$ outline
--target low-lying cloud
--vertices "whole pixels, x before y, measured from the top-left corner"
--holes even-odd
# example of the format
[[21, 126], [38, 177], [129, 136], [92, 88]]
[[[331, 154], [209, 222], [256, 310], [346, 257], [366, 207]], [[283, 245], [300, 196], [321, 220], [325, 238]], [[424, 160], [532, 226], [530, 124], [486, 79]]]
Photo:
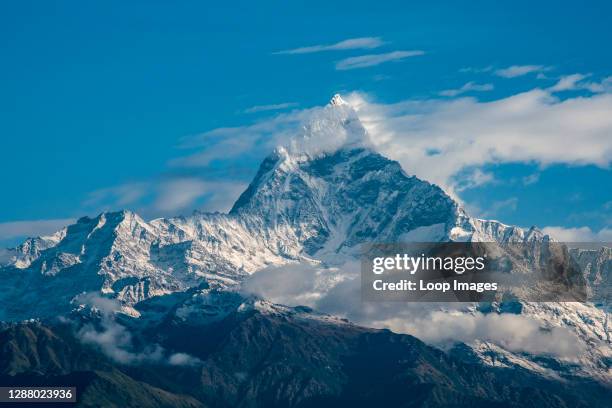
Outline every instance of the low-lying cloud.
[[372, 323], [376, 326], [388, 328], [394, 331], [415, 335], [426, 342], [442, 345], [460, 342], [471, 343], [478, 342], [492, 342], [510, 351], [525, 352], [542, 355], [550, 355], [566, 359], [575, 359], [585, 351], [580, 339], [568, 329], [560, 327], [543, 328], [542, 323], [524, 316], [511, 314], [488, 314], [476, 313], [472, 314], [435, 311], [424, 316], [409, 319], [405, 318], [392, 318]]
[[128, 365], [146, 363], [157, 363], [175, 365], [193, 365], [199, 362], [197, 358], [184, 353], [168, 353], [164, 348], [157, 344], [151, 344], [139, 350], [135, 350], [132, 334], [127, 328], [115, 320], [115, 314], [121, 307], [118, 301], [101, 296], [95, 293], [89, 293], [80, 296], [76, 302], [90, 307], [99, 313], [100, 318], [97, 324], [88, 323], [79, 328], [76, 335], [84, 343], [97, 347], [106, 355], [118, 363]]
[[510, 351], [549, 355], [564, 359], [573, 360], [584, 351], [582, 343], [570, 330], [560, 327], [544, 327], [542, 322], [523, 315], [470, 312], [461, 304], [439, 303], [361, 302], [360, 262], [352, 261], [335, 268], [325, 268], [319, 265], [300, 264], [265, 268], [253, 274], [242, 286], [244, 292], [257, 295], [274, 302], [292, 306], [305, 305], [320, 311], [343, 317], [366, 327], [386, 328], [398, 333], [411, 334], [429, 343], [445, 348], [459, 342], [471, 344], [482, 341], [495, 343]]

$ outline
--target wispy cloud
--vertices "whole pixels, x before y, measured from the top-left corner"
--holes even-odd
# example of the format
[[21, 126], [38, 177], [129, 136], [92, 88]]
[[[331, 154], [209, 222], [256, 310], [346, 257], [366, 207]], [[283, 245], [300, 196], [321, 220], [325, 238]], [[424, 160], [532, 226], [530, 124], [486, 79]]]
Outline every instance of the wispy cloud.
[[[609, 136], [612, 131], [612, 117], [608, 114], [612, 108], [612, 94], [602, 93], [589, 96], [571, 97], [560, 100], [547, 90], [536, 88], [528, 91], [485, 102], [470, 98], [443, 100], [409, 100], [393, 104], [375, 104], [365, 94], [355, 94], [350, 98], [358, 109], [358, 114], [368, 131], [372, 142], [380, 151], [403, 164], [411, 173], [440, 185], [452, 194], [461, 183], [455, 176], [468, 168], [477, 168], [488, 164], [518, 162], [535, 162], [543, 166], [559, 163], [579, 165], [592, 164], [606, 169], [612, 161], [612, 140]], [[440, 152], [432, 156], [431, 151]]]
[[271, 111], [282, 110], [298, 106], [299, 104], [295, 102], [288, 102], [286, 103], [273, 104], [265, 105], [257, 105], [244, 110], [245, 113], [256, 113], [266, 111]]
[[[244, 183], [228, 181], [205, 181], [195, 178], [177, 178], [162, 182], [157, 188], [157, 195], [154, 205], [155, 209], [164, 214], [170, 214], [190, 209], [195, 207], [205, 211], [228, 211], [233, 203], [246, 186]], [[195, 205], [198, 199], [208, 198], [200, 205]]]
[[361, 37], [344, 40], [333, 44], [324, 44], [302, 47], [275, 52], [274, 54], [304, 54], [328, 51], [334, 51], [358, 49], [372, 49], [377, 48], [385, 44], [380, 37]]
[[462, 191], [475, 188], [483, 185], [495, 182], [494, 175], [490, 172], [486, 172], [478, 168], [474, 168], [469, 171], [460, 172], [463, 173], [456, 177], [455, 191]]
[[612, 76], [608, 76], [610, 77], [605, 78], [599, 82], [591, 82], [587, 84], [585, 88], [592, 92], [597, 93], [612, 93]]
[[518, 197], [512, 197], [507, 199], [492, 202], [488, 209], [478, 215], [484, 217], [491, 217], [498, 216], [501, 212], [506, 211], [511, 212], [516, 211], [518, 203]]
[[426, 52], [419, 50], [412, 50], [410, 51], [396, 51], [380, 54], [372, 54], [346, 58], [337, 62], [336, 67], [337, 70], [347, 70], [375, 66], [387, 62], [404, 60], [403, 59], [416, 56], [424, 55]]
[[147, 183], [139, 182], [135, 183], [127, 183], [114, 187], [98, 189], [89, 193], [83, 203], [84, 208], [90, 208], [97, 209], [104, 206], [104, 203], [111, 203], [121, 208], [127, 208], [133, 205], [143, 198], [148, 192], [150, 187]]
[[[612, 117], [608, 114], [612, 108], [612, 94], [604, 92], [585, 96], [571, 96], [561, 100], [545, 89], [535, 88], [528, 91], [484, 102], [474, 98], [406, 100], [391, 104], [376, 103], [366, 94], [354, 93], [343, 96], [357, 109], [357, 114], [368, 131], [370, 143], [383, 154], [400, 162], [409, 173], [440, 185], [452, 194], [467, 185], [491, 181], [487, 175], [464, 171], [498, 163], [534, 162], [544, 167], [553, 164], [592, 165], [607, 168], [612, 161]], [[219, 128], [184, 141], [185, 146], [196, 150], [173, 163], [177, 166], [210, 166], [215, 158], [222, 157], [226, 160], [258, 162], [277, 145], [287, 145], [320, 108], [295, 110], [258, 121], [250, 125], [232, 128]]]
[[534, 184], [538, 182], [540, 178], [540, 174], [538, 173], [533, 173], [533, 174], [526, 176], [522, 178], [522, 182], [525, 186]]
[[205, 182], [194, 178], [178, 178], [180, 179], [169, 180], [162, 182], [159, 187], [159, 194], [154, 204], [157, 209], [163, 212], [167, 212], [178, 211], [194, 204], [195, 201], [205, 193]]
[[218, 211], [225, 212], [229, 210], [242, 191], [246, 188], [247, 183], [235, 180], [212, 180], [198, 173], [187, 174], [177, 173], [169, 173], [158, 179], [152, 179], [136, 183], [129, 183], [95, 191], [90, 194], [83, 204], [84, 208], [91, 212], [114, 211], [122, 209], [129, 209], [137, 212], [145, 218], [153, 218], [161, 216], [171, 216], [197, 209], [203, 211]]
[[544, 72], [549, 70], [552, 68], [541, 65], [514, 65], [509, 67], [495, 70], [494, 73], [496, 75], [505, 78], [513, 78], [523, 76], [532, 73]]
[[468, 82], [461, 87], [456, 89], [449, 89], [439, 92], [439, 96], [445, 96], [452, 97], [460, 95], [467, 92], [479, 92], [490, 91], [494, 89], [493, 84], [480, 84], [473, 82]]
[[491, 65], [482, 68], [472, 67], [465, 67], [460, 69], [459, 72], [462, 73], [480, 73], [489, 72], [493, 71], [494, 67]]
[[563, 91], [574, 90], [578, 88], [578, 84], [588, 76], [581, 74], [573, 74], [561, 77], [559, 81], [553, 86], [549, 88], [549, 92], [558, 92]]
[[542, 229], [542, 231], [558, 241], [565, 242], [612, 242], [612, 229], [608, 228], [604, 228], [599, 231], [594, 231], [590, 228], [586, 226], [581, 227], [569, 228], [558, 226], [550, 226]]
[[23, 237], [37, 237], [51, 234], [59, 230], [65, 226], [72, 224], [75, 220], [70, 218], [64, 219], [31, 220], [23, 221], [16, 221], [0, 223], [0, 241]]
[[583, 74], [577, 73], [574, 74], [563, 76], [559, 79], [557, 83], [548, 89], [548, 91], [553, 92], [584, 90], [594, 93], [599, 93], [612, 92], [612, 77], [605, 78], [598, 82], [590, 81], [584, 81], [592, 75], [588, 74]]

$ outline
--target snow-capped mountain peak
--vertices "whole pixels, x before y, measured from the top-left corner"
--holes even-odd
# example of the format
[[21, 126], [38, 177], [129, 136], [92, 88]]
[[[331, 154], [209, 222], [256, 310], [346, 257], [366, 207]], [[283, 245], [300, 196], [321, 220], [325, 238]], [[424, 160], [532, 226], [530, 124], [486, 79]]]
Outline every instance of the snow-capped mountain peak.
[[293, 156], [315, 156], [333, 152], [341, 148], [362, 146], [366, 147], [371, 145], [368, 134], [352, 106], [343, 100], [340, 96], [336, 95], [329, 104], [323, 107], [315, 108], [311, 111], [309, 117], [286, 146], [287, 152]]
[[331, 99], [329, 103], [329, 105], [333, 106], [337, 106], [348, 105], [348, 103], [342, 98], [340, 94], [335, 94]]

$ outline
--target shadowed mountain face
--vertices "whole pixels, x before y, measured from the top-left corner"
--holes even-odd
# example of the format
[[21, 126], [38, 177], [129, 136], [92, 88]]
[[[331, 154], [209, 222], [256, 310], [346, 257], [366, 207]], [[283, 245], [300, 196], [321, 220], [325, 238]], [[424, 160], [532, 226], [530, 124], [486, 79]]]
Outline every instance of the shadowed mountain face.
[[270, 225], [289, 225], [301, 236], [307, 237], [303, 243], [306, 254], [313, 255], [326, 246], [329, 251], [340, 252], [372, 240], [397, 241], [403, 233], [422, 227], [441, 224], [450, 229], [454, 222], [458, 211], [456, 203], [438, 187], [413, 177], [408, 177], [397, 163], [367, 149], [366, 148], [344, 149], [316, 157], [302, 156], [291, 156], [283, 149], [264, 161], [255, 179], [235, 204], [230, 214], [243, 215], [249, 219], [254, 216]]
[[[586, 407], [598, 402], [605, 404], [609, 391], [593, 382], [568, 384], [544, 379], [521, 369], [497, 369], [448, 355], [427, 345], [411, 336], [364, 328], [304, 309], [275, 306], [262, 301], [253, 301], [238, 308], [214, 323], [193, 325], [189, 322], [171, 319], [142, 331], [132, 330], [139, 341], [155, 342], [168, 351], [189, 354], [195, 362], [181, 365], [164, 364], [152, 360], [136, 365], [125, 365], [112, 360], [93, 348], [74, 338], [75, 327], [86, 321], [46, 326], [36, 323], [6, 324], [0, 331], [0, 380], [4, 384], [37, 384], [78, 385], [80, 406], [153, 407], [185, 406], [230, 407], [328, 407], [346, 406], [449, 407], [465, 406], [490, 407]], [[90, 316], [88, 324], [97, 319]]]

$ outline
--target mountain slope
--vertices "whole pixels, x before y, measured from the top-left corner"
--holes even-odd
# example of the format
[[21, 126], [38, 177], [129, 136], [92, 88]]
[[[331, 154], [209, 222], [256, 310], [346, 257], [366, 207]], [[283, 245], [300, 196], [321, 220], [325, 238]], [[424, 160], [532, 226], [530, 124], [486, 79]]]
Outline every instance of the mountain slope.
[[[412, 336], [395, 334], [387, 330], [367, 329], [301, 308], [277, 306], [261, 300], [252, 299], [235, 307], [220, 320], [205, 324], [177, 319], [166, 320], [141, 332], [134, 330], [135, 335], [160, 344], [166, 349], [194, 355], [200, 362], [186, 365], [166, 365], [152, 360], [135, 366], [114, 362], [94, 349], [89, 349], [72, 336], [73, 330], [64, 324], [45, 326], [35, 323], [14, 324], [0, 328], [0, 337], [10, 339], [7, 343], [12, 350], [0, 357], [0, 370], [14, 375], [0, 377], [4, 384], [69, 384], [78, 386], [80, 406], [186, 406], [255, 407], [374, 406], [384, 401], [385, 406], [415, 407], [419, 406], [452, 407], [469, 405], [479, 407], [586, 407], [595, 404], [605, 407], [607, 390], [596, 382], [564, 383], [543, 378], [521, 369], [499, 369], [453, 357], [427, 345]], [[42, 352], [39, 345], [54, 342], [53, 355]], [[21, 355], [32, 356], [24, 361]]]

